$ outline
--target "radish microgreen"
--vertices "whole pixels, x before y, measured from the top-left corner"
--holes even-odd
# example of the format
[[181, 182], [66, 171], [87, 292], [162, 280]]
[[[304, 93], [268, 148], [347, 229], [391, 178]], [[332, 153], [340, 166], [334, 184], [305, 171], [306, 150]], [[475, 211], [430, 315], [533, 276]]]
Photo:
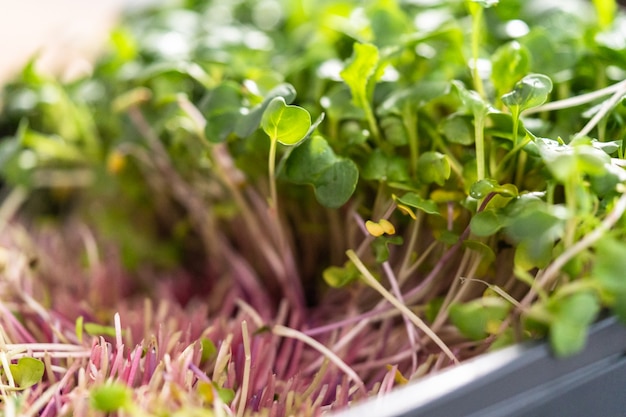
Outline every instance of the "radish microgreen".
[[32, 61], [2, 93], [0, 172], [5, 189], [0, 218], [3, 235], [0, 262], [8, 283], [0, 310], [2, 387], [15, 414], [88, 413], [88, 398], [93, 412], [141, 415], [311, 415], [338, 409], [488, 349], [535, 338], [545, 339], [559, 356], [571, 355], [584, 346], [588, 327], [607, 310], [626, 322], [626, 285], [622, 283], [626, 233], [626, 112], [622, 103], [626, 90], [626, 16], [613, 0], [553, 2], [496, 0], [376, 2], [309, 0], [289, 2], [243, 0], [235, 2], [178, 2], [129, 15], [92, 71], [66, 83], [41, 73]]

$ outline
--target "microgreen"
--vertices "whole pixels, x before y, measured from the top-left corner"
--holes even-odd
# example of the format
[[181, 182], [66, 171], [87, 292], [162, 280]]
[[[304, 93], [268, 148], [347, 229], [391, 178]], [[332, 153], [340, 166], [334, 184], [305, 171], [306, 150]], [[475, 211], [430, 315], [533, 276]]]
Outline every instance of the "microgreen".
[[461, 82], [454, 80], [453, 84], [464, 106], [474, 118], [474, 137], [476, 157], [476, 179], [479, 181], [485, 178], [488, 174], [486, 162], [486, 155], [484, 131], [487, 114], [493, 110], [490, 104], [484, 100], [478, 92], [472, 90], [468, 90]]
[[296, 106], [287, 105], [283, 97], [276, 97], [268, 103], [262, 116], [261, 125], [266, 134], [269, 136], [271, 142], [269, 160], [268, 159], [271, 190], [271, 204], [277, 204], [277, 197], [275, 181], [275, 161], [278, 143], [288, 146], [293, 146], [305, 138], [311, 127], [311, 118], [309, 113], [303, 108]]
[[91, 393], [91, 406], [98, 411], [111, 412], [116, 412], [123, 409], [128, 409], [132, 408], [132, 391], [125, 385], [117, 383], [110, 383], [94, 389]]
[[317, 200], [323, 205], [329, 207], [338, 207], [344, 204], [352, 195], [356, 187], [359, 174], [357, 166], [351, 160], [337, 156], [323, 137], [315, 135], [292, 151], [285, 164], [285, 177], [296, 184], [309, 184], [313, 186]]
[[573, 354], [584, 346], [589, 326], [606, 310], [626, 322], [626, 285], [622, 277], [626, 230], [626, 143], [624, 13], [613, 0], [555, 2], [478, 0], [458, 2], [344, 2], [333, 1], [241, 2], [179, 2], [127, 15], [90, 74], [65, 83], [41, 74], [33, 61], [3, 90], [0, 117], [0, 174], [3, 185], [0, 225], [3, 235], [0, 263], [11, 287], [0, 306], [2, 384], [18, 414], [84, 413], [88, 397], [93, 412], [141, 415], [313, 415], [345, 407], [483, 351], [530, 339], [544, 339], [560, 357]]
[[44, 363], [40, 360], [28, 357], [22, 357], [14, 364], [10, 364], [9, 367], [12, 377], [18, 389], [22, 390], [30, 387], [40, 382], [41, 382], [45, 369]]
[[497, 297], [485, 297], [463, 304], [453, 304], [449, 309], [450, 318], [463, 334], [472, 339], [477, 340], [482, 339], [488, 335], [496, 332], [502, 320], [506, 317], [511, 305], [504, 299]]
[[341, 77], [349, 87], [352, 94], [352, 98], [355, 105], [363, 110], [365, 114], [371, 134], [375, 141], [380, 141], [380, 134], [377, 122], [372, 107], [373, 90], [376, 83], [382, 75], [384, 67], [380, 62], [379, 52], [376, 46], [368, 44], [355, 43], [351, 60], [340, 73]]

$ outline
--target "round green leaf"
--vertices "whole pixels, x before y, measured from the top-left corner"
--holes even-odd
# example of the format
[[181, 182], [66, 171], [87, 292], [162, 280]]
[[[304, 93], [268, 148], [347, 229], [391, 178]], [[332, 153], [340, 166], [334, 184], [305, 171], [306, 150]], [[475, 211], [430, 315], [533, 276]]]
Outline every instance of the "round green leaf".
[[551, 79], [547, 76], [543, 74], [529, 74], [516, 83], [513, 91], [502, 96], [502, 102], [511, 109], [517, 106], [520, 111], [541, 105], [546, 101], [552, 90], [553, 86]]
[[556, 297], [550, 300], [548, 308], [553, 314], [553, 320], [550, 326], [550, 339], [551, 345], [558, 356], [564, 356], [573, 354], [579, 351], [583, 348], [586, 341], [588, 327], [595, 319], [600, 309], [598, 298], [591, 291], [585, 291], [576, 293], [562, 297]]
[[360, 274], [352, 262], [348, 262], [342, 267], [337, 266], [333, 266], [326, 268], [323, 272], [323, 278], [328, 285], [332, 287], [337, 288], [343, 287], [358, 279]]
[[479, 199], [486, 197], [489, 193], [495, 193], [507, 197], [515, 197], [519, 194], [517, 187], [513, 184], [505, 184], [501, 185], [497, 183], [497, 181], [493, 179], [487, 178], [488, 179], [483, 179], [473, 184], [470, 189], [470, 195], [472, 198]]
[[527, 48], [516, 41], [512, 41], [503, 45], [496, 50], [492, 57], [492, 63], [493, 67], [492, 74], [492, 80], [498, 92], [505, 92], [513, 88], [515, 83], [528, 73], [530, 66], [530, 54]]
[[362, 177], [369, 180], [383, 181], [404, 182], [409, 180], [407, 159], [396, 155], [390, 155], [377, 148], [370, 156], [369, 156], [362, 170]]
[[241, 107], [242, 109], [240, 87], [234, 83], [224, 83], [212, 90], [208, 95], [201, 109], [206, 118], [205, 135], [208, 140], [212, 142], [223, 142], [235, 129], [238, 120], [241, 116]]
[[285, 145], [294, 145], [305, 138], [311, 126], [311, 117], [307, 110], [301, 107], [291, 105], [287, 105], [283, 97], [276, 97], [270, 102], [263, 115], [261, 125], [266, 134], [273, 140]]
[[489, 236], [494, 234], [498, 232], [503, 226], [502, 221], [500, 217], [494, 210], [485, 210], [480, 212], [473, 216], [470, 222], [470, 227], [473, 234], [477, 236]]
[[626, 258], [626, 243], [609, 237], [604, 237], [598, 244], [595, 251], [596, 255], [594, 264], [592, 270], [592, 277], [601, 285], [603, 289], [612, 293], [622, 293], [626, 294], [626, 282], [623, 263]]
[[498, 297], [486, 297], [478, 299], [462, 304], [453, 304], [450, 306], [449, 313], [451, 321], [460, 331], [464, 335], [474, 340], [480, 340], [488, 335], [488, 327], [491, 322], [498, 322], [504, 319], [512, 305], [502, 298]]
[[334, 208], [339, 207], [345, 203], [354, 192], [358, 179], [358, 169], [355, 163], [348, 159], [340, 159], [323, 172], [319, 179], [313, 184], [315, 188], [315, 195], [318, 201], [323, 205], [327, 207]]
[[588, 330], [586, 326], [567, 321], [557, 321], [550, 326], [549, 338], [551, 346], [557, 356], [564, 357], [578, 352], [584, 347], [586, 340]]
[[462, 82], [457, 80], [453, 80], [452, 83], [456, 90], [458, 95], [462, 102], [464, 107], [473, 115], [476, 117], [485, 115], [489, 113], [491, 109], [490, 105], [481, 97], [479, 93], [473, 90], [468, 90]]
[[448, 117], [441, 123], [440, 128], [442, 132], [450, 143], [455, 143], [463, 145], [470, 145], [475, 142], [474, 129], [472, 125], [472, 121], [468, 116], [460, 114], [453, 114]]
[[277, 86], [268, 92], [262, 103], [255, 107], [239, 119], [234, 131], [237, 136], [244, 138], [250, 136], [259, 126], [265, 111], [271, 102], [278, 97], [282, 97], [288, 105], [290, 103], [296, 98], [296, 93], [295, 88], [290, 84], [284, 83]]
[[19, 389], [24, 389], [30, 387], [40, 382], [44, 374], [44, 365], [42, 361], [34, 358], [24, 357], [19, 359], [17, 363], [9, 365], [10, 371], [15, 382]]
[[359, 174], [356, 164], [348, 159], [338, 157], [324, 138], [320, 136], [314, 136], [295, 148], [289, 156], [285, 164], [285, 174], [287, 179], [298, 184], [309, 184], [313, 186], [317, 200], [323, 205], [329, 207], [338, 207], [342, 205], [348, 200], [355, 190]]
[[327, 142], [323, 137], [315, 135], [309, 140], [296, 147], [289, 156], [285, 164], [285, 174], [290, 181], [299, 184], [312, 184], [321, 176], [322, 172], [336, 161], [337, 157]]
[[395, 200], [401, 204], [423, 211], [428, 214], [432, 214], [439, 215], [439, 210], [437, 204], [433, 201], [429, 199], [425, 199], [413, 192], [409, 192], [400, 197], [394, 197]]
[[127, 407], [131, 404], [132, 398], [132, 394], [129, 388], [125, 385], [121, 383], [110, 383], [93, 389], [91, 393], [91, 404], [94, 409], [105, 412], [114, 412]]
[[420, 181], [427, 184], [434, 183], [442, 186], [450, 176], [451, 172], [451, 168], [446, 155], [436, 152], [429, 151], [424, 153], [419, 157], [417, 162], [419, 178]]

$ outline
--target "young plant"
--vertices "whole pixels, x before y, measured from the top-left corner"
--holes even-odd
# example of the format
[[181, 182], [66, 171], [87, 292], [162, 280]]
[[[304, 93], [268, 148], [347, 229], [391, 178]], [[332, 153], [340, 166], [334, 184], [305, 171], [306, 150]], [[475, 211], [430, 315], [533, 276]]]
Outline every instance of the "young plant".
[[244, 0], [236, 2], [187, 2], [136, 13], [112, 33], [109, 53], [94, 65], [92, 74], [65, 84], [38, 74], [33, 63], [4, 91], [1, 118], [0, 169], [6, 197], [0, 209], [1, 244], [0, 323], [4, 359], [0, 373], [7, 415], [102, 414], [222, 416], [311, 415], [337, 410], [488, 350], [531, 338], [546, 338], [558, 355], [571, 355], [585, 344], [587, 329], [605, 308], [624, 320], [626, 299], [621, 260], [626, 256], [625, 193], [626, 113], [620, 104], [626, 91], [623, 16], [614, 1], [574, 2], [572, 8], [527, 2], [467, 1], [429, 5], [424, 2], [344, 2], [303, 0], [289, 4]]
[[263, 114], [261, 125], [264, 131], [270, 137], [270, 151], [268, 161], [268, 167], [270, 182], [270, 205], [275, 211], [278, 204], [278, 200], [276, 188], [276, 176], [275, 172], [277, 147], [278, 143], [288, 146], [295, 146], [307, 136], [311, 127], [311, 118], [309, 113], [304, 109], [300, 107], [291, 105], [287, 105], [283, 97], [276, 97], [270, 101]]

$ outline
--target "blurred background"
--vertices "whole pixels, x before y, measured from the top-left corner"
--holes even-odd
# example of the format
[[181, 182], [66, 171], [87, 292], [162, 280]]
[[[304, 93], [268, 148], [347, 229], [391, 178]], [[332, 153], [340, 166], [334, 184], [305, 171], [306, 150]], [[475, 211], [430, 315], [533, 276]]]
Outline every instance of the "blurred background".
[[20, 69], [36, 53], [40, 54], [40, 66], [68, 77], [89, 70], [91, 57], [97, 54], [100, 46], [106, 39], [108, 30], [114, 23], [119, 14], [125, 9], [141, 7], [159, 0], [101, 0], [95, 1], [73, 0], [0, 0], [0, 85], [5, 82]]
[[[34, 54], [39, 53], [39, 67], [60, 74], [65, 78], [70, 78], [90, 69], [90, 58], [96, 55], [106, 38], [108, 29], [112, 27], [117, 18], [124, 10], [141, 8], [154, 3], [163, 3], [168, 0], [99, 0], [95, 1], [73, 0], [0, 0], [0, 86], [15, 74]], [[618, 0], [619, 4], [626, 5], [626, 0]]]

